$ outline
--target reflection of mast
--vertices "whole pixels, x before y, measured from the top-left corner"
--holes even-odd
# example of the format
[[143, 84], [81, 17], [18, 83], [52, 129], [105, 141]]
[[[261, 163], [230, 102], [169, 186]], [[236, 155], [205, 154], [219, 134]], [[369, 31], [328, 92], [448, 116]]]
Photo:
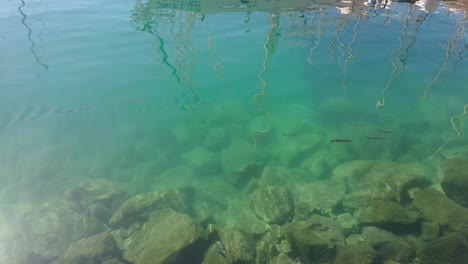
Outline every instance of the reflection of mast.
[[464, 28], [463, 23], [465, 23], [468, 19], [468, 12], [465, 11], [465, 15], [463, 19], [461, 19], [456, 23], [457, 27], [457, 30], [454, 36], [449, 39], [446, 48], [446, 52], [443, 66], [442, 66], [432, 82], [426, 87], [422, 100], [427, 100], [429, 96], [431, 88], [438, 82], [440, 77], [445, 71], [448, 66], [448, 63], [451, 57], [450, 55], [451, 51], [455, 49], [456, 45], [456, 44], [459, 40], [463, 39], [464, 32]]
[[202, 16], [201, 21], [202, 21], [202, 25], [206, 34], [207, 34], [208, 42], [208, 52], [209, 52], [211, 56], [216, 62], [213, 66], [213, 69], [217, 72], [216, 77], [221, 77], [223, 74], [223, 72], [221, 68], [222, 66], [218, 56], [216, 54], [212, 49], [212, 38], [210, 33], [205, 22], [205, 16]]
[[321, 33], [322, 35], [321, 28], [321, 21], [323, 17], [323, 10], [325, 10], [321, 7], [319, 7], [320, 11], [319, 13], [319, 17], [317, 23], [317, 40], [316, 40], [314, 45], [309, 48], [309, 52], [308, 59], [307, 59], [309, 64], [312, 64], [312, 55], [314, 50], [319, 46], [321, 39]]
[[[399, 39], [400, 45], [397, 49], [395, 49], [389, 57], [389, 61], [393, 67], [393, 71], [392, 71], [385, 87], [382, 92], [381, 100], [377, 101], [376, 108], [382, 108], [385, 104], [385, 97], [388, 92], [390, 88], [391, 84], [397, 75], [403, 70], [404, 64], [399, 55], [403, 47], [404, 40], [407, 35], [407, 31], [410, 17], [414, 10], [414, 6], [410, 5], [408, 13], [405, 18], [402, 33]], [[394, 61], [397, 60], [397, 62]]]
[[37, 63], [38, 64], [44, 68], [44, 70], [48, 70], [48, 65], [41, 62], [35, 51], [35, 43], [32, 38], [32, 29], [31, 27], [27, 25], [26, 21], [27, 17], [25, 13], [24, 13], [22, 9], [25, 7], [25, 3], [24, 0], [20, 0], [21, 2], [21, 6], [18, 7], [18, 10], [22, 16], [21, 23], [27, 28], [28, 32], [27, 38], [31, 44], [30, 49]]
[[347, 86], [347, 67], [348, 63], [354, 59], [353, 51], [352, 46], [357, 36], [357, 32], [356, 30], [360, 22], [360, 16], [358, 13], [357, 18], [357, 20], [353, 28], [353, 36], [348, 46], [348, 57], [345, 62], [344, 65], [344, 79], [345, 80], [341, 81], [346, 93], [348, 87]]
[[267, 83], [264, 77], [264, 75], [267, 71], [271, 55], [275, 50], [277, 44], [276, 33], [279, 21], [278, 20], [278, 14], [272, 13], [269, 20], [271, 25], [271, 27], [267, 34], [266, 41], [263, 46], [265, 51], [265, 57], [262, 66], [262, 70], [258, 73], [258, 78], [260, 81], [260, 89], [259, 93], [255, 94], [253, 98], [254, 103], [263, 115], [265, 117], [266, 123], [265, 128], [262, 130], [258, 129], [254, 131], [252, 135], [254, 143], [253, 149], [254, 161], [256, 157], [257, 139], [256, 134], [265, 134], [269, 132], [269, 120], [270, 118], [265, 109], [263, 101], [259, 101], [265, 98], [265, 91], [267, 87]]

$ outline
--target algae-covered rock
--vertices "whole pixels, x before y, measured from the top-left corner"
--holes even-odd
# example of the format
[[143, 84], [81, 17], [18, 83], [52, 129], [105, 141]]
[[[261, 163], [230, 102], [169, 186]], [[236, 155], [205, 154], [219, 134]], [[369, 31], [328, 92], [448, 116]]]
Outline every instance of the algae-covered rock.
[[368, 227], [364, 227], [362, 231], [361, 238], [362, 242], [370, 244], [376, 251], [379, 257], [383, 260], [391, 260], [404, 263], [407, 263], [412, 260], [415, 255], [415, 249], [401, 237], [398, 236], [392, 233], [375, 227], [370, 226]]
[[271, 223], [283, 224], [291, 220], [293, 215], [294, 203], [288, 190], [286, 187], [278, 186], [269, 186], [258, 189], [254, 195], [253, 202], [254, 211], [258, 217], [268, 223], [273, 224]]
[[15, 238], [10, 240], [9, 250], [11, 255], [15, 255], [22, 260], [17, 263], [28, 263], [24, 258], [28, 258], [32, 261], [50, 261], [56, 258], [68, 248], [70, 244], [80, 239], [105, 231], [106, 227], [97, 220], [87, 216], [79, 214], [65, 205], [53, 205], [41, 207], [25, 213], [22, 216], [18, 224], [20, 226]]
[[420, 252], [417, 253], [421, 262], [419, 263], [430, 264], [463, 264], [468, 263], [468, 243], [461, 233], [449, 233], [444, 236], [437, 239], [427, 244], [425, 248]]
[[100, 263], [107, 260], [120, 257], [120, 251], [117, 247], [115, 240], [109, 232], [105, 232], [99, 234], [81, 239], [75, 242], [64, 252], [57, 263], [71, 264]]
[[359, 230], [358, 222], [352, 215], [348, 213], [344, 213], [337, 216], [335, 222], [336, 220], [336, 224], [341, 227], [341, 228], [345, 234], [350, 234], [355, 232]]
[[468, 208], [468, 159], [448, 159], [442, 167], [442, 171], [443, 177], [441, 184], [442, 188], [447, 196], [451, 199], [463, 206]]
[[210, 246], [210, 247], [205, 254], [202, 264], [229, 264], [229, 263], [226, 259], [226, 253], [219, 241]]
[[203, 176], [220, 174], [222, 171], [222, 164], [219, 159], [218, 154], [214, 153], [211, 151], [201, 147], [196, 147], [182, 154], [181, 159], [182, 157], [183, 164], [192, 168], [192, 176]]
[[306, 221], [296, 221], [283, 226], [283, 232], [289, 242], [302, 256], [304, 258], [311, 260], [318, 260], [326, 262], [332, 261], [336, 252], [336, 248], [340, 246], [344, 246], [344, 236], [339, 226], [334, 223], [332, 219], [314, 214], [311, 218]]
[[138, 230], [125, 240], [124, 247], [124, 258], [134, 264], [155, 264], [164, 263], [170, 258], [176, 259], [184, 249], [193, 244], [199, 239], [201, 234], [198, 226], [190, 216], [176, 212], [170, 209], [165, 209], [159, 211], [153, 212], [149, 217], [148, 221]]
[[374, 263], [375, 258], [376, 259], [377, 255], [374, 249], [370, 245], [366, 244], [359, 245], [347, 245], [339, 249], [336, 257], [333, 263], [336, 264], [370, 264]]
[[448, 198], [442, 193], [430, 187], [420, 191], [420, 192], [416, 195], [411, 207], [418, 209], [422, 214], [426, 220], [432, 221], [442, 225], [448, 226], [453, 230], [462, 232], [468, 235], [468, 209], [460, 205]]
[[339, 204], [345, 195], [346, 189], [345, 185], [343, 181], [337, 181], [326, 180], [322, 181], [317, 181], [306, 185], [301, 188], [297, 199], [296, 208], [295, 219], [303, 220], [306, 219], [315, 211], [325, 214], [330, 211]]
[[293, 261], [289, 256], [283, 253], [280, 253], [280, 254], [273, 258], [269, 263], [272, 264], [297, 264], [297, 262]]
[[439, 235], [440, 231], [440, 227], [439, 223], [435, 222], [427, 221], [425, 221], [421, 223], [421, 233], [420, 238], [427, 241], [430, 240], [436, 239]]
[[315, 152], [323, 143], [323, 139], [321, 135], [310, 133], [299, 133], [293, 134], [284, 133], [275, 143], [272, 153], [273, 158], [277, 159], [281, 165], [288, 166], [292, 166], [300, 164], [304, 160], [309, 156]]
[[369, 206], [372, 201], [376, 199], [385, 200], [391, 200], [403, 204], [407, 204], [412, 200], [408, 195], [408, 190], [412, 188], [424, 188], [431, 185], [429, 169], [419, 163], [401, 163], [374, 161], [352, 161], [338, 166], [333, 172], [332, 179], [344, 179], [350, 193], [343, 199], [343, 205], [350, 210]]
[[415, 222], [420, 218], [420, 213], [406, 209], [402, 206], [396, 203], [391, 201], [381, 200], [375, 200], [367, 207], [361, 208], [355, 212], [355, 217], [359, 222], [369, 224], [380, 224], [393, 223], [406, 225], [411, 224]]
[[78, 206], [81, 212], [87, 212], [90, 216], [94, 217], [103, 222], [107, 222], [113, 212], [124, 202], [127, 197], [127, 192], [120, 186], [116, 183], [105, 179], [90, 179], [68, 189], [65, 193], [65, 198]]
[[241, 229], [233, 228], [228, 227], [218, 230], [219, 239], [225, 253], [224, 253], [229, 264], [230, 263], [250, 263], [255, 260], [255, 244], [251, 236], [247, 233]]
[[128, 226], [137, 221], [144, 221], [153, 211], [163, 209], [170, 208], [178, 212], [185, 213], [189, 211], [186, 203], [187, 199], [187, 189], [172, 189], [167, 191], [147, 193], [139, 194], [131, 198], [121, 205], [114, 214], [109, 221], [109, 225], [114, 226], [112, 227]]

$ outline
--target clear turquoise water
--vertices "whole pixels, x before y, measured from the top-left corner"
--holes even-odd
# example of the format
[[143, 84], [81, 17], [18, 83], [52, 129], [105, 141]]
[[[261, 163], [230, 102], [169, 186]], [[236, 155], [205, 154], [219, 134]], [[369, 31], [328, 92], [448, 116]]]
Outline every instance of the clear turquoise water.
[[[360, 3], [341, 12], [336, 6], [309, 3], [278, 7], [279, 3], [259, 2], [247, 4], [223, 2], [217, 6], [204, 1], [194, 2], [194, 11], [167, 8], [161, 1], [142, 2], [101, 0], [93, 1], [35, 1], [5, 0], [0, 3], [0, 174], [1, 180], [0, 199], [5, 205], [46, 201], [62, 195], [65, 189], [88, 178], [106, 178], [126, 185], [131, 194], [188, 185], [220, 199], [239, 196], [239, 191], [232, 187], [229, 178], [232, 172], [253, 161], [307, 170], [313, 179], [327, 178], [332, 169], [343, 162], [360, 159], [387, 160], [401, 162], [422, 162], [435, 167], [435, 160], [441, 158], [441, 152], [429, 159], [446, 140], [457, 135], [450, 122], [450, 117], [462, 114], [468, 99], [468, 52], [467, 11], [449, 8], [441, 2], [428, 12], [408, 3], [392, 3], [389, 9], [376, 10]], [[468, 146], [467, 135], [460, 135], [442, 149], [447, 151]], [[461, 133], [468, 128], [460, 115], [454, 122]], [[307, 144], [314, 144], [313, 151], [297, 156]], [[350, 143], [330, 143], [334, 139], [352, 139]], [[369, 140], [367, 136], [384, 136], [384, 140]], [[376, 103], [384, 99], [384, 107], [376, 109]], [[394, 132], [389, 134], [378, 133], [379, 129]], [[310, 158], [320, 165], [310, 165]]]

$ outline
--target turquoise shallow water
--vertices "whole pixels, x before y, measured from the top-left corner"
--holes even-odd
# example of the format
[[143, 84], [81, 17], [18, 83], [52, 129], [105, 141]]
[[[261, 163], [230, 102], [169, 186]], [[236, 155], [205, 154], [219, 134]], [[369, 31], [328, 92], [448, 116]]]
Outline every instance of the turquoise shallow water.
[[[380, 160], [396, 162], [421, 162], [436, 172], [437, 161], [468, 152], [468, 139], [465, 134], [468, 97], [468, 52], [467, 11], [441, 2], [391, 3], [384, 9], [369, 3], [337, 1], [336, 6], [323, 2], [224, 1], [214, 4], [207, 1], [113, 1], [107, 0], [70, 2], [53, 0], [46, 1], [4, 0], [0, 4], [0, 199], [3, 205], [37, 204], [60, 198], [67, 188], [90, 178], [105, 178], [122, 184], [131, 195], [188, 185], [222, 203], [241, 197], [245, 192], [232, 186], [230, 175], [243, 166], [255, 162], [300, 170], [309, 175], [297, 181], [293, 178], [285, 180], [287, 186], [297, 186], [309, 181], [328, 178], [336, 166], [354, 160]], [[221, 223], [229, 223], [229, 215], [221, 208], [215, 217]], [[353, 142], [330, 142], [337, 139]]]

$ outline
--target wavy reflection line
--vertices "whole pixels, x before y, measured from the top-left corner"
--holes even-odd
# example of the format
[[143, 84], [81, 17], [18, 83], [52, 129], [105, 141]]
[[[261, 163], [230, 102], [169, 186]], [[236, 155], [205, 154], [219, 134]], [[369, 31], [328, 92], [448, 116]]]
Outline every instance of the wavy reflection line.
[[467, 21], [468, 17], [466, 13], [464, 18], [457, 21], [457, 30], [454, 36], [453, 36], [449, 39], [447, 44], [445, 57], [443, 65], [439, 70], [437, 74], [433, 80], [426, 88], [423, 95], [422, 100], [428, 100], [432, 87], [438, 82], [441, 76], [446, 70], [448, 66], [448, 62], [450, 61], [451, 57], [451, 51], [455, 48], [457, 40], [464, 36], [463, 35], [464, 28], [463, 23]]
[[18, 8], [18, 10], [22, 16], [21, 23], [27, 28], [28, 32], [27, 38], [31, 44], [30, 49], [37, 63], [38, 64], [43, 67], [46, 72], [48, 69], [48, 65], [41, 62], [35, 51], [35, 43], [33, 39], [32, 38], [32, 28], [26, 24], [27, 15], [22, 10], [26, 5], [24, 1], [25, 0], [19, 0], [21, 1], [21, 4]]
[[[411, 5], [405, 18], [403, 25], [402, 33], [399, 38], [400, 46], [392, 52], [388, 59], [393, 68], [393, 69], [388, 79], [387, 83], [385, 87], [382, 91], [381, 100], [376, 101], [376, 108], [381, 108], [385, 106], [385, 101], [386, 95], [390, 89], [391, 85], [393, 81], [396, 77], [403, 69], [404, 65], [403, 65], [401, 60], [399, 54], [402, 54], [401, 50], [403, 50], [403, 45], [408, 33], [408, 29], [409, 21], [411, 15], [414, 11], [414, 7]], [[397, 62], [394, 61], [398, 58]]]
[[320, 7], [319, 8], [320, 10], [318, 19], [317, 20], [317, 38], [314, 44], [314, 45], [309, 47], [309, 52], [307, 60], [309, 64], [312, 64], [312, 56], [315, 49], [320, 45], [321, 39], [321, 22], [323, 18], [324, 8]]
[[253, 139], [254, 143], [253, 150], [253, 157], [255, 163], [256, 157], [257, 141], [256, 134], [265, 134], [269, 132], [270, 126], [270, 117], [264, 108], [263, 103], [259, 102], [258, 98], [261, 97], [261, 98], [265, 97], [265, 91], [267, 87], [267, 82], [264, 77], [264, 75], [267, 71], [272, 52], [273, 52], [274, 48], [273, 42], [275, 41], [274, 38], [276, 35], [278, 24], [278, 14], [272, 13], [269, 20], [271, 27], [268, 33], [267, 32], [267, 37], [263, 47], [265, 51], [265, 57], [262, 66], [262, 70], [258, 73], [258, 78], [260, 81], [260, 89], [259, 93], [255, 94], [253, 98], [254, 103], [264, 116], [266, 121], [266, 125], [263, 130], [259, 129], [255, 130], [252, 134]]
[[347, 82], [347, 71], [348, 63], [354, 59], [353, 50], [353, 48], [352, 47], [357, 37], [357, 27], [359, 26], [360, 20], [360, 16], [358, 13], [357, 18], [357, 20], [352, 30], [353, 31], [353, 35], [351, 40], [348, 46], [348, 57], [345, 62], [344, 65], [344, 78], [342, 82], [343, 87], [345, 91], [346, 93], [348, 89]]

